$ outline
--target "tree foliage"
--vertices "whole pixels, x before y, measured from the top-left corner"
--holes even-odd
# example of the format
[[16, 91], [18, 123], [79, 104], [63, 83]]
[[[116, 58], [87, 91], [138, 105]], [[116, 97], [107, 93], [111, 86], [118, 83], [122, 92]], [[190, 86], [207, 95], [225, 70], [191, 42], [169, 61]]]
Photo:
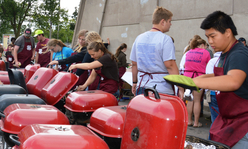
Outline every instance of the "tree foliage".
[[33, 22], [35, 22], [35, 27], [45, 30], [50, 32], [49, 36], [50, 38], [52, 37], [52, 33], [54, 29], [54, 28], [59, 27], [59, 26], [61, 23], [61, 19], [66, 20], [67, 20], [68, 16], [67, 11], [63, 10], [65, 9], [60, 9], [59, 2], [58, 0], [43, 0], [43, 1], [40, 5], [36, 7], [35, 11], [33, 13]]
[[56, 38], [60, 39], [64, 42], [70, 43], [72, 40], [78, 12], [77, 7], [75, 7], [75, 11], [71, 17], [68, 16], [68, 11], [60, 8], [60, 0], [0, 0], [0, 40], [3, 34], [15, 34], [16, 37], [20, 36], [24, 30], [27, 26], [33, 29], [33, 34], [36, 29], [40, 29], [44, 31], [45, 36], [51, 38]]
[[16, 0], [18, 1], [12, 0], [1, 0], [0, 5], [0, 12], [1, 26], [2, 32], [10, 29], [10, 27], [17, 38], [20, 34], [20, 32], [26, 28], [26, 26], [22, 26], [24, 21], [26, 21], [30, 19], [30, 16], [33, 14], [30, 14], [30, 10], [36, 5], [37, 5], [37, 0]]

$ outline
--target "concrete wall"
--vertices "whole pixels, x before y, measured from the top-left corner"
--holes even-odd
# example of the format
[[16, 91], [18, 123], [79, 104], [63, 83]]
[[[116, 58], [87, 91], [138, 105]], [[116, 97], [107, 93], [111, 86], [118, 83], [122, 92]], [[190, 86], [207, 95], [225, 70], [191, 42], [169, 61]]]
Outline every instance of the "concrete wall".
[[162, 6], [169, 10], [173, 13], [172, 24], [170, 30], [167, 34], [175, 39], [177, 64], [179, 64], [182, 56], [184, 47], [186, 46], [190, 38], [197, 34], [206, 40], [204, 31], [200, 29], [200, 25], [203, 19], [210, 13], [216, 10], [220, 10], [230, 15], [233, 19], [239, 34], [237, 38], [242, 36], [248, 40], [248, 4], [247, 0], [171, 0], [82, 0], [81, 3], [80, 12], [75, 31], [73, 44], [76, 44], [76, 35], [79, 30], [84, 29], [98, 31], [105, 43], [107, 38], [110, 38], [110, 43], [109, 50], [114, 53], [118, 46], [123, 42], [128, 45], [127, 56], [128, 62], [130, 62], [129, 57], [132, 45], [136, 37], [143, 32], [151, 29], [152, 25], [152, 13], [157, 6]]

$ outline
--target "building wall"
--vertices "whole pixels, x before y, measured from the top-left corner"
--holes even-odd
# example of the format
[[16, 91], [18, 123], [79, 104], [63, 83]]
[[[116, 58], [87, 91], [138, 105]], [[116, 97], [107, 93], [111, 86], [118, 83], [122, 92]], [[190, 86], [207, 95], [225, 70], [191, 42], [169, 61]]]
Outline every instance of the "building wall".
[[204, 30], [200, 29], [200, 25], [204, 18], [210, 13], [217, 10], [223, 11], [232, 17], [238, 30], [238, 38], [242, 36], [248, 40], [248, 4], [247, 0], [171, 0], [82, 0], [81, 2], [79, 15], [76, 26], [74, 36], [73, 45], [78, 41], [76, 35], [79, 30], [84, 29], [98, 31], [105, 43], [109, 37], [110, 41], [109, 50], [114, 53], [118, 46], [123, 42], [128, 45], [127, 56], [128, 62], [130, 62], [129, 57], [132, 45], [136, 37], [140, 34], [152, 28], [152, 13], [157, 6], [161, 6], [169, 10], [173, 13], [172, 24], [170, 31], [165, 33], [174, 38], [176, 51], [177, 64], [179, 64], [182, 56], [184, 47], [187, 45], [190, 38], [197, 34], [206, 40]]

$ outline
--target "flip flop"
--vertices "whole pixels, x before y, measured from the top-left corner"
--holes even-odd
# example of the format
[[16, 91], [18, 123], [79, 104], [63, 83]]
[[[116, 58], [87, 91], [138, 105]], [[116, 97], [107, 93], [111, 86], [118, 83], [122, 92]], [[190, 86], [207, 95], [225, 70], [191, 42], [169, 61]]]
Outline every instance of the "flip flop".
[[195, 128], [203, 127], [202, 123], [198, 122], [198, 125], [196, 126], [193, 125], [194, 129]]
[[193, 126], [193, 123], [188, 123], [188, 126]]

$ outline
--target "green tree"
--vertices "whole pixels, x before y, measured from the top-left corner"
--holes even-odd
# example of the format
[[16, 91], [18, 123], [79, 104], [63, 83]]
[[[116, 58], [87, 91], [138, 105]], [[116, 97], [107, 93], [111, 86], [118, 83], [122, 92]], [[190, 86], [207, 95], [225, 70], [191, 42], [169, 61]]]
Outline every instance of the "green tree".
[[59, 4], [59, 0], [43, 0], [43, 1], [40, 5], [36, 7], [33, 13], [33, 21], [35, 24], [35, 26], [36, 28], [44, 30], [45, 32], [49, 32], [49, 38], [54, 37], [53, 31], [61, 25], [61, 20], [66, 20], [68, 17], [67, 11], [63, 9], [60, 8]]
[[[13, 29], [13, 33], [14, 33], [16, 37], [20, 36], [21, 31], [25, 29], [26, 27], [27, 26], [23, 26], [24, 21], [28, 20], [32, 14], [30, 14], [31, 9], [37, 5], [37, 0], [1, 0], [0, 3], [0, 10], [1, 28], [2, 29], [1, 32], [7, 33], [10, 28]], [[11, 30], [8, 32], [12, 32]]]
[[76, 6], [72, 16], [72, 19], [77, 20], [78, 12], [78, 10]]

